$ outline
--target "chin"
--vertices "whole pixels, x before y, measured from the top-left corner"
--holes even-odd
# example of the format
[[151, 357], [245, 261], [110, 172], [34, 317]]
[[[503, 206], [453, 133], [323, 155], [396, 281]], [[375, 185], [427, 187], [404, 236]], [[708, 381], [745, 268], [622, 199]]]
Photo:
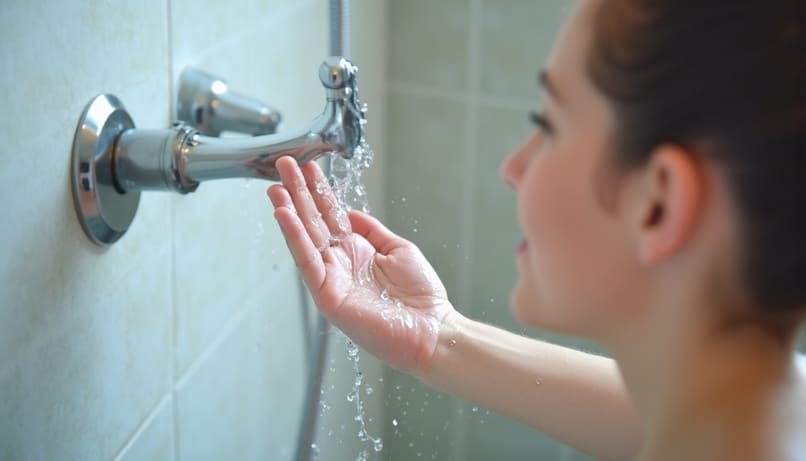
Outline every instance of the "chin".
[[524, 325], [537, 328], [546, 328], [546, 314], [541, 308], [542, 304], [538, 297], [531, 293], [526, 292], [520, 285], [516, 285], [510, 297], [510, 306], [512, 314], [518, 322]]
[[564, 335], [587, 336], [583, 334], [584, 326], [580, 319], [569, 318], [568, 311], [560, 308], [555, 304], [547, 303], [534, 293], [526, 292], [517, 285], [512, 293], [510, 300], [511, 311], [516, 320], [523, 325], [542, 330]]

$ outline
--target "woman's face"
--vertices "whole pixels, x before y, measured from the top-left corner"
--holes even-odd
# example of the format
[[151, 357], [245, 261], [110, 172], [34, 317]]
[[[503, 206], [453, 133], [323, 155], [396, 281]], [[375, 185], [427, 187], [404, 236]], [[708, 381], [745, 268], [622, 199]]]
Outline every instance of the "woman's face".
[[634, 302], [635, 286], [640, 280], [629, 237], [629, 226], [619, 210], [619, 188], [611, 206], [605, 206], [602, 199], [605, 188], [597, 186], [604, 165], [612, 119], [607, 103], [590, 82], [584, 61], [588, 50], [593, 13], [601, 0], [582, 1], [566, 24], [539, 79], [543, 92], [543, 105], [539, 113], [544, 122], [526, 142], [506, 159], [501, 168], [504, 181], [517, 192], [518, 219], [525, 238], [515, 251], [520, 276], [511, 296], [512, 311], [525, 324], [594, 338], [606, 327], [618, 321]]

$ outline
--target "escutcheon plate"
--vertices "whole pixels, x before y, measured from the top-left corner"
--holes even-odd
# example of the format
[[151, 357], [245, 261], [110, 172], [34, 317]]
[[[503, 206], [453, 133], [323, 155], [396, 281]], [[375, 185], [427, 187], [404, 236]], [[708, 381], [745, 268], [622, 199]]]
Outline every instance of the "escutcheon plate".
[[119, 136], [123, 131], [134, 128], [134, 123], [118, 98], [109, 94], [102, 94], [95, 97], [86, 107], [79, 121], [74, 138], [72, 152], [72, 179], [75, 207], [82, 226], [87, 235], [94, 243], [104, 246], [114, 243], [126, 232], [136, 213], [140, 198], [140, 192], [120, 193], [115, 184], [113, 169], [113, 159], [116, 142]]

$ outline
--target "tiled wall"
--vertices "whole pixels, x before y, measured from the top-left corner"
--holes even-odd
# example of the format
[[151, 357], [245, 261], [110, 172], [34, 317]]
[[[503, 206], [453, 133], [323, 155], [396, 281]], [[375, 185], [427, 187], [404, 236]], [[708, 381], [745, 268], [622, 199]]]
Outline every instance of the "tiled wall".
[[[498, 165], [531, 131], [527, 111], [539, 108], [536, 74], [549, 51], [552, 40], [572, 2], [568, 0], [420, 0], [392, 1], [389, 6], [388, 108], [387, 205], [388, 222], [391, 228], [420, 245], [442, 276], [450, 295], [464, 314], [523, 333], [508, 309], [508, 297], [517, 272], [511, 256], [520, 234], [516, 224], [514, 194], [499, 180]], [[390, 460], [428, 459], [452, 460], [530, 459], [574, 460], [587, 458], [519, 424], [427, 388], [411, 378], [391, 371], [388, 376], [386, 420]], [[590, 348], [585, 344], [549, 336], [556, 342]]]
[[[226, 78], [233, 90], [264, 100], [283, 111], [287, 129], [319, 114], [325, 102], [316, 71], [327, 50], [326, 0], [243, 0], [227, 1], [151, 0], [120, 2], [31, 2], [11, 0], [0, 6], [0, 96], [4, 113], [0, 120], [0, 196], [4, 199], [4, 221], [0, 236], [0, 460], [273, 460], [292, 459], [305, 389], [306, 347], [303, 302], [296, 273], [259, 181], [230, 180], [203, 184], [195, 194], [144, 193], [132, 229], [117, 243], [104, 251], [88, 242], [75, 216], [68, 173], [70, 149], [77, 120], [85, 104], [100, 91], [118, 95], [140, 128], [169, 127], [177, 77], [184, 66], [195, 65]], [[372, 107], [369, 140], [383, 150], [384, 1], [354, 0], [353, 23], [367, 25], [354, 38], [353, 56], [362, 69], [362, 96]], [[325, 383], [330, 400], [341, 402], [353, 378], [338, 335], [334, 335], [333, 362]], [[334, 459], [348, 459], [357, 453], [351, 406], [334, 403], [330, 419], [346, 422], [350, 437], [323, 440]], [[367, 376], [379, 379], [379, 364], [366, 357], [362, 362]], [[370, 191], [377, 190], [380, 166], [370, 173]], [[380, 403], [370, 401], [370, 417], [380, 420]]]

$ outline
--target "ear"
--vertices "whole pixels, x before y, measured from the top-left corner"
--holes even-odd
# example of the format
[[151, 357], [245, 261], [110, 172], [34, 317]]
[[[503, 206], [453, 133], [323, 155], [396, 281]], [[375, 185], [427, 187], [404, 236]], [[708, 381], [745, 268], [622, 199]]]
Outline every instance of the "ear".
[[640, 261], [647, 264], [655, 264], [671, 257], [683, 249], [694, 231], [701, 209], [704, 193], [703, 176], [700, 165], [693, 154], [681, 147], [673, 145], [662, 145], [655, 149], [644, 171], [642, 196], [639, 200], [638, 252]]

